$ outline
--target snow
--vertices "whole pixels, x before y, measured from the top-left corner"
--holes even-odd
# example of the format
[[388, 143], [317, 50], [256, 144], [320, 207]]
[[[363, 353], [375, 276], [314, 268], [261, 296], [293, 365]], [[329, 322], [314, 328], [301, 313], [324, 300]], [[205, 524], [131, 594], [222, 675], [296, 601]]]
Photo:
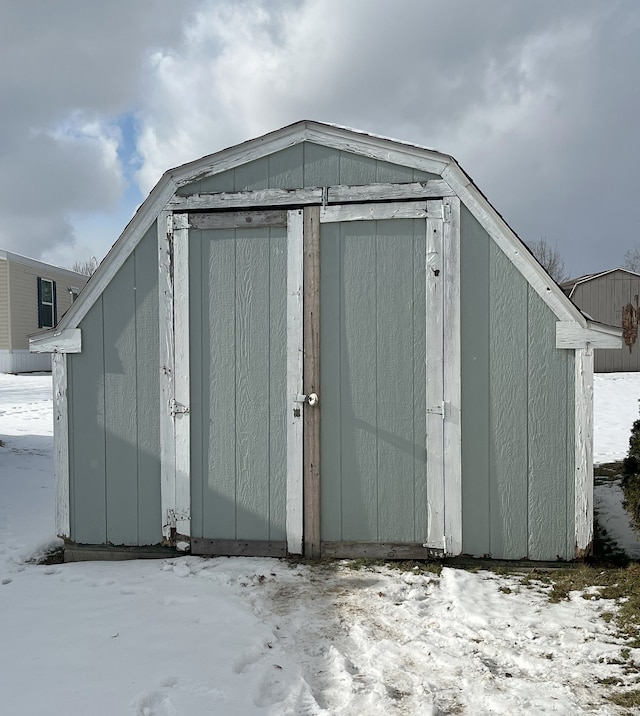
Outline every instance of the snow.
[[[616, 660], [622, 645], [600, 614], [616, 609], [612, 603], [576, 593], [567, 601], [551, 604], [541, 583], [524, 584], [516, 577], [446, 568], [440, 574], [382, 566], [356, 570], [347, 562], [314, 566], [269, 559], [179, 557], [159, 560], [38, 565], [32, 560], [58, 541], [54, 537], [50, 376], [0, 376], [0, 506], [0, 675], [1, 713], [16, 716], [132, 715], [137, 716], [272, 715], [343, 716], [411, 714], [618, 714], [596, 679], [625, 678]], [[596, 454], [599, 461], [623, 457], [640, 393], [638, 375], [596, 376]]]

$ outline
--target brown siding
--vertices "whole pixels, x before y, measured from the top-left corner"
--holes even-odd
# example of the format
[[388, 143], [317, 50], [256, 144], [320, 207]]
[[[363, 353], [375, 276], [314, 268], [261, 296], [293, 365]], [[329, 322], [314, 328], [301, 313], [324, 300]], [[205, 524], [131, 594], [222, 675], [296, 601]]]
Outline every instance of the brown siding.
[[[622, 316], [625, 305], [631, 304], [637, 315], [640, 311], [640, 277], [625, 271], [617, 270], [577, 285], [572, 297], [573, 302], [596, 321], [622, 327]], [[623, 345], [621, 350], [595, 350], [595, 371], [600, 372], [640, 371], [640, 353], [638, 338], [629, 345]]]

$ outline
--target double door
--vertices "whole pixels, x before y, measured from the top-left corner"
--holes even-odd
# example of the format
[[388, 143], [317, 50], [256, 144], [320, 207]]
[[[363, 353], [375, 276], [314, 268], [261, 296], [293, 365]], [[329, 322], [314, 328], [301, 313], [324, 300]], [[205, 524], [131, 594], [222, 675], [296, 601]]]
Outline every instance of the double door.
[[303, 209], [180, 215], [173, 240], [175, 272], [183, 284], [175, 287], [175, 434], [177, 482], [182, 474], [184, 518], [177, 531], [196, 554], [223, 554], [335, 556], [425, 556], [459, 551], [459, 511], [454, 464], [459, 422], [456, 412], [455, 346], [457, 239], [446, 200], [308, 208]]

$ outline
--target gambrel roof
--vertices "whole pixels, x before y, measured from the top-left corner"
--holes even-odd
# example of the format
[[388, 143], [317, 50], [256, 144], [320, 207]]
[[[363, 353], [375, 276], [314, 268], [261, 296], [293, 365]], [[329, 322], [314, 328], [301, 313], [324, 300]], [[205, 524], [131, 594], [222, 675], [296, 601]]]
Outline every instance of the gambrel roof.
[[[46, 334], [36, 334], [31, 341], [33, 345], [51, 343], [51, 335], [60, 336], [63, 332], [77, 327], [158, 216], [164, 209], [171, 209], [170, 202], [181, 187], [259, 159], [303, 142], [307, 142], [438, 175], [462, 202], [557, 317], [559, 321], [574, 324], [575, 328], [619, 335], [614, 330], [592, 325], [556, 284], [452, 156], [420, 146], [335, 125], [304, 120], [167, 171], [158, 182], [119, 237], [78, 299], [56, 327]], [[269, 199], [269, 190], [264, 191], [265, 206]]]

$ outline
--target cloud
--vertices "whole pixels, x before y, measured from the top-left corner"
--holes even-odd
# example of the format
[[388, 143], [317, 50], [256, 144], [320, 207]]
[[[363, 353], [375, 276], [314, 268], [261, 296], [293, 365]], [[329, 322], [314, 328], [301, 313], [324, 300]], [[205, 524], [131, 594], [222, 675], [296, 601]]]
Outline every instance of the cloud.
[[329, 121], [431, 146], [454, 155], [526, 241], [545, 237], [556, 243], [573, 273], [610, 267], [638, 237], [634, 190], [640, 147], [635, 128], [640, 108], [640, 5], [634, 0], [570, 0], [546, 5], [525, 0], [401, 0], [232, 0], [146, 0], [87, 3], [82, 0], [31, 0], [0, 5], [0, 61], [12, 70], [0, 75], [4, 112], [0, 114], [0, 246], [25, 253], [62, 256], [78, 241], [83, 250], [95, 240], [96, 254], [106, 249], [106, 235], [96, 217], [112, 222], [114, 241], [133, 208], [133, 176], [143, 197], [167, 169], [303, 118]]
[[156, 52], [147, 68], [146, 103], [141, 113], [139, 184], [146, 193], [165, 169], [303, 118], [331, 121], [436, 147], [457, 157], [526, 241], [545, 237], [557, 242], [570, 267], [578, 268], [585, 259], [585, 245], [595, 268], [622, 259], [622, 243], [616, 256], [602, 247], [604, 227], [612, 223], [606, 212], [594, 222], [587, 194], [613, 164], [619, 163], [631, 181], [639, 153], [632, 125], [640, 107], [637, 84], [628, 82], [628, 75], [637, 76], [640, 62], [638, 35], [640, 7], [630, 0], [605, 4], [588, 0], [566, 0], [551, 7], [525, 1], [408, 0], [392, 4], [376, 0], [311, 0], [291, 2], [203, 2], [175, 48]]
[[30, 0], [0, 4], [0, 95], [3, 109], [0, 113], [0, 247], [39, 258], [57, 247], [71, 247], [76, 242], [73, 214], [115, 211], [125, 189], [126, 177], [117, 151], [121, 140], [117, 118], [138, 104], [142, 66], [153, 46], [169, 47], [176, 27], [184, 20], [192, 1], [178, 5], [168, 0], [130, 2], [111, 0], [107, 3], [87, 3], [80, 0]]

